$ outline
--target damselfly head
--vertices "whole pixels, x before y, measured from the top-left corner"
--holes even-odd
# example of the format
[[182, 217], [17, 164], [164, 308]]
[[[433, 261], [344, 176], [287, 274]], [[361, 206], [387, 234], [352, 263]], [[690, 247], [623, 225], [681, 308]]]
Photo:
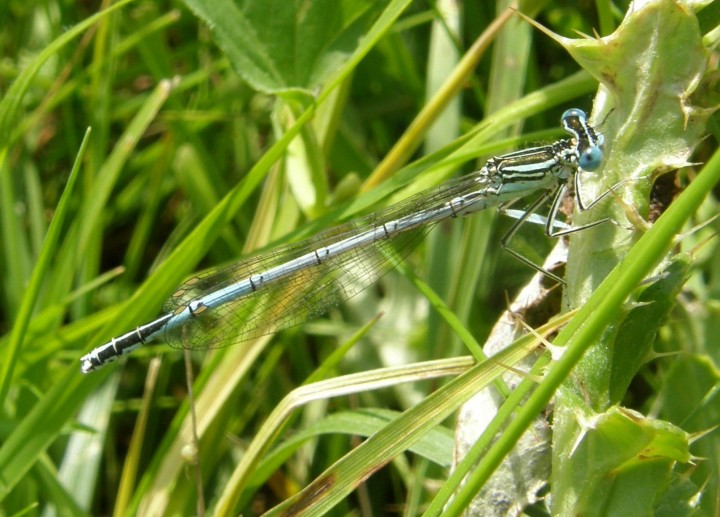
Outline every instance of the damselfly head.
[[578, 164], [582, 170], [589, 171], [594, 171], [598, 169], [602, 161], [603, 155], [602, 146], [604, 142], [604, 138], [602, 134], [595, 131], [593, 127], [588, 123], [586, 114], [581, 110], [574, 108], [565, 111], [562, 116], [561, 122], [565, 130], [574, 137], [576, 147], [578, 155]]

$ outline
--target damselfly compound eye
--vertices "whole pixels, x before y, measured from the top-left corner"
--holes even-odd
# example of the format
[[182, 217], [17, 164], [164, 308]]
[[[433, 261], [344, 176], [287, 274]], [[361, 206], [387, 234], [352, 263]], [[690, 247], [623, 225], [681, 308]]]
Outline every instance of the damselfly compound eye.
[[572, 118], [576, 118], [580, 119], [580, 122], [583, 123], [588, 119], [584, 111], [576, 108], [572, 108], [565, 111], [562, 116], [561, 120], [564, 126], [567, 126], [570, 122], [568, 121]]
[[579, 165], [583, 170], [588, 171], [594, 171], [598, 169], [601, 163], [603, 155], [602, 150], [598, 147], [593, 146], [582, 151], [579, 157]]

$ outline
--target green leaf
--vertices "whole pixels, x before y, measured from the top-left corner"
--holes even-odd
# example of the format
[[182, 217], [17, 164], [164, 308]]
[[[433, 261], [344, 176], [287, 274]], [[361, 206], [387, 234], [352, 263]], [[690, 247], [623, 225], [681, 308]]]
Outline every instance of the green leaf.
[[196, 0], [186, 0], [186, 4], [211, 28], [216, 42], [230, 60], [236, 71], [257, 90], [278, 94], [299, 91], [309, 95], [346, 61], [358, 46], [361, 39], [376, 17], [389, 2], [367, 2], [360, 0], [318, 0], [310, 2], [302, 0], [243, 0], [235, 2], [231, 0], [218, 0], [211, 2]]
[[573, 460], [560, 464], [556, 479], [567, 478], [561, 486], [564, 491], [556, 490], [553, 511], [558, 514], [607, 515], [635, 515], [646, 514], [654, 505], [656, 498], [669, 483], [673, 465], [676, 461], [689, 462], [691, 458], [689, 451], [689, 435], [678, 427], [655, 419], [644, 417], [639, 413], [615, 406], [605, 412], [586, 419], [582, 422], [583, 432], [571, 452]]
[[607, 382], [608, 398], [606, 404], [620, 403], [632, 380], [642, 365], [653, 357], [653, 347], [658, 330], [666, 323], [668, 316], [676, 304], [677, 297], [686, 282], [690, 272], [690, 263], [688, 255], [677, 255], [662, 272], [655, 277], [655, 282], [645, 288], [636, 301], [636, 305], [625, 317], [612, 344], [612, 363]]

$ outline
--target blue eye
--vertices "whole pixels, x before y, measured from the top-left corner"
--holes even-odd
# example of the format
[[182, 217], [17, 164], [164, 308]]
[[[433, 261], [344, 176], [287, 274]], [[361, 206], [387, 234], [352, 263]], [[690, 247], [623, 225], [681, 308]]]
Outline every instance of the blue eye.
[[579, 165], [583, 170], [588, 171], [594, 171], [600, 166], [603, 156], [602, 150], [599, 147], [593, 146], [582, 151], [579, 158]]
[[560, 119], [566, 124], [569, 119], [575, 117], [579, 119], [581, 123], [585, 123], [587, 119], [585, 112], [581, 110], [576, 108], [572, 108], [565, 111]]

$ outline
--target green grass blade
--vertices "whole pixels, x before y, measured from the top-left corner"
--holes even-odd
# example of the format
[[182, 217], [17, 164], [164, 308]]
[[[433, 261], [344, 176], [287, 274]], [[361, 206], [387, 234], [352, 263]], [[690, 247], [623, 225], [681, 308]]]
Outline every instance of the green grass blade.
[[68, 178], [68, 181], [43, 244], [42, 248], [29, 283], [24, 293], [4, 357], [0, 373], [0, 400], [5, 400], [12, 381], [13, 374], [20, 352], [40, 291], [53, 259], [57, 253], [65, 223], [71, 209], [75, 185], [79, 176], [81, 161], [85, 155], [89, 139], [90, 131], [88, 130], [78, 152], [77, 158]]

